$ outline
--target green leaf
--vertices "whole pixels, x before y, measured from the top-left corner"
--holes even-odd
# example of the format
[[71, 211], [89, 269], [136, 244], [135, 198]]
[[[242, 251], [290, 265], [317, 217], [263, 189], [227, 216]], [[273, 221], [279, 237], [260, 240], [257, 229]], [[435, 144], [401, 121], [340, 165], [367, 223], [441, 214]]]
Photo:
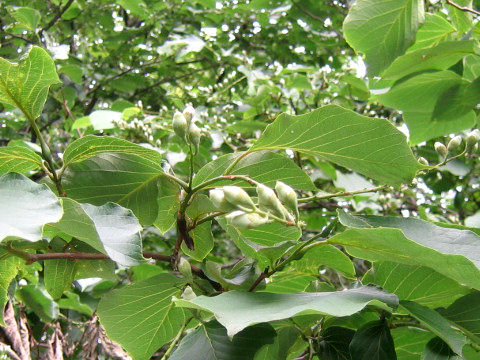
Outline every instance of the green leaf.
[[480, 292], [474, 292], [458, 299], [444, 311], [441, 312], [443, 316], [452, 322], [466, 334], [479, 344], [480, 342]]
[[16, 172], [17, 173], [27, 173], [31, 171], [39, 169], [41, 165], [42, 161], [41, 157], [33, 151], [25, 147], [19, 146], [10, 146], [6, 147], [0, 147], [0, 173]]
[[451, 349], [448, 344], [443, 341], [440, 337], [435, 337], [426, 344], [424, 352], [421, 359], [424, 360], [463, 360], [464, 358], [456, 355]]
[[350, 344], [350, 352], [354, 360], [369, 360], [373, 359], [380, 360], [396, 360], [397, 358], [393, 340], [388, 325], [385, 320], [378, 320], [366, 324], [357, 330]]
[[148, 11], [148, 8], [144, 2], [140, 0], [117, 0], [116, 3], [117, 3], [125, 9], [129, 11], [134, 15], [135, 15], [144, 20], [148, 19], [150, 15]]
[[87, 135], [75, 141], [68, 146], [63, 155], [64, 166], [68, 166], [73, 163], [82, 161], [97, 155], [107, 153], [115, 153], [137, 155], [152, 162], [152, 166], [156, 165], [160, 165], [163, 161], [162, 155], [158, 152], [152, 149], [121, 139], [109, 136], [101, 136]]
[[[475, 115], [473, 111], [468, 112], [459, 117], [449, 118], [442, 117], [438, 118], [434, 118], [434, 110], [440, 99], [448, 90], [456, 86], [470, 84], [452, 71], [436, 71], [422, 74], [411, 78], [394, 86], [385, 93], [375, 95], [376, 100], [385, 105], [393, 108], [402, 110], [404, 113], [404, 119], [408, 126], [410, 133], [410, 142], [416, 144], [446, 134], [455, 133], [473, 126], [475, 122]], [[449, 98], [447, 104], [451, 106], [455, 105]]]
[[[212, 222], [208, 221], [197, 226], [188, 232], [194, 241], [195, 249], [191, 250], [187, 247], [185, 243], [182, 243], [182, 252], [198, 261], [202, 261], [210, 252], [213, 248], [214, 244], [214, 240], [211, 228], [212, 226]], [[208, 197], [202, 194], [196, 196], [188, 207], [186, 213], [189, 218], [195, 219], [201, 215], [205, 215], [215, 210], [215, 208]]]
[[417, 266], [426, 266], [462, 284], [478, 289], [480, 288], [480, 273], [478, 267], [480, 260], [480, 254], [478, 244], [480, 238], [474, 233], [468, 230], [441, 227], [425, 221], [409, 218], [365, 216], [352, 216], [343, 212], [339, 212], [339, 218], [342, 224], [350, 228], [344, 232], [336, 235], [329, 239], [328, 242], [344, 246], [349, 254], [355, 257], [375, 261], [388, 261]]
[[22, 110], [26, 117], [32, 121], [39, 117], [42, 112], [48, 93], [50, 86], [61, 83], [56, 72], [55, 64], [50, 56], [44, 49], [35, 46], [30, 51], [27, 56], [17, 63], [12, 63], [0, 57], [0, 101], [14, 106]]
[[154, 224], [160, 231], [163, 234], [172, 228], [176, 222], [176, 216], [179, 210], [181, 189], [176, 183], [164, 177], [163, 177], [158, 180], [158, 196], [157, 200], [158, 208], [158, 214]]
[[39, 22], [41, 18], [41, 14], [36, 10], [32, 8], [26, 7], [17, 8], [11, 12], [12, 15], [15, 19], [18, 22], [27, 29], [31, 31], [35, 32]]
[[266, 149], [290, 149], [304, 153], [318, 156], [387, 184], [397, 184], [410, 181], [422, 166], [416, 160], [406, 142], [405, 135], [398, 130], [386, 119], [369, 118], [335, 105], [328, 105], [304, 115], [296, 116], [281, 114], [273, 123], [268, 126], [263, 134], [249, 151], [256, 151]]
[[475, 80], [476, 78], [480, 77], [480, 56], [476, 55], [469, 55], [465, 57], [464, 62], [464, 71], [463, 76], [467, 79], [471, 81]]
[[199, 296], [189, 301], [177, 299], [176, 305], [204, 310], [212, 312], [220, 323], [226, 327], [229, 337], [234, 335], [250, 325], [289, 318], [298, 314], [322, 314], [336, 316], [348, 316], [358, 312], [373, 301], [381, 301], [391, 307], [397, 307], [398, 300], [396, 296], [385, 292], [374, 287], [362, 287], [358, 288], [335, 292], [278, 294], [230, 291], [214, 297]]
[[22, 175], [14, 173], [0, 175], [0, 212], [2, 215], [0, 218], [0, 241], [6, 238], [21, 238], [30, 241], [36, 241], [41, 239], [44, 225], [51, 222], [57, 222], [62, 216], [62, 206], [60, 201], [54, 193], [45, 185], [41, 185], [34, 182]]
[[317, 277], [292, 270], [288, 269], [288, 270], [275, 273], [274, 275], [270, 277], [265, 289], [264, 292], [273, 293], [289, 293], [302, 292], [306, 291], [309, 286], [311, 282], [317, 280]]
[[[229, 173], [231, 175], [247, 175], [253, 179], [273, 188], [277, 180], [282, 181], [296, 189], [305, 190], [312, 190], [316, 189], [309, 176], [290, 159], [282, 155], [269, 151], [260, 151], [244, 155], [246, 153], [234, 153], [221, 156], [215, 160], [207, 164], [201, 168], [194, 178], [193, 185], [196, 186], [205, 181], [215, 177], [223, 175], [232, 162], [240, 156], [244, 156], [232, 169]], [[216, 187], [226, 185], [248, 186], [242, 181], [237, 181], [225, 180], [211, 185], [211, 187]]]
[[58, 305], [60, 309], [64, 309], [73, 310], [90, 317], [93, 315], [93, 310], [87, 305], [81, 302], [80, 297], [78, 294], [71, 292], [65, 292], [66, 298], [63, 298], [58, 301]]
[[164, 173], [160, 163], [153, 161], [147, 157], [124, 153], [102, 153], [79, 162], [70, 163], [63, 176], [64, 188], [69, 197], [83, 203], [90, 203], [94, 205], [101, 205], [107, 202], [114, 202], [132, 210], [141, 223], [146, 226], [153, 224], [158, 215], [158, 205], [157, 201], [158, 193], [157, 181]]
[[433, 334], [427, 331], [411, 327], [398, 327], [391, 330], [391, 333], [393, 337], [398, 360], [418, 360], [421, 356], [428, 341], [432, 338]]
[[46, 289], [55, 301], [61, 297], [65, 290], [70, 289], [75, 273], [75, 262], [68, 259], [53, 259], [44, 262], [44, 280]]
[[182, 280], [170, 274], [162, 274], [119, 289], [112, 290], [101, 299], [97, 310], [101, 323], [104, 327], [108, 337], [122, 345], [135, 360], [146, 360], [163, 345], [175, 337], [185, 320], [184, 310], [175, 307], [171, 300], [173, 296], [180, 296], [184, 284]]
[[349, 44], [356, 52], [365, 54], [368, 66], [368, 71], [370, 76], [379, 74], [399, 56], [403, 54], [414, 42], [416, 33], [424, 18], [424, 6], [423, 1], [415, 0], [391, 0], [379, 2], [375, 0], [357, 0], [351, 8], [343, 24], [343, 30], [345, 38]]
[[401, 300], [400, 305], [411, 315], [427, 328], [446, 342], [455, 353], [461, 355], [463, 347], [466, 343], [465, 337], [454, 330], [450, 323], [436, 311], [411, 301]]
[[351, 358], [349, 349], [349, 345], [354, 337], [355, 331], [349, 329], [336, 326], [332, 326], [322, 330], [321, 335], [322, 340], [319, 344], [319, 354], [321, 359], [330, 360], [350, 360]]
[[131, 266], [136, 265], [144, 261], [142, 254], [142, 245], [140, 232], [142, 228], [132, 212], [114, 203], [108, 203], [101, 206], [96, 206], [88, 204], [80, 204], [73, 200], [65, 197], [63, 200], [64, 215], [58, 223], [50, 225], [59, 230], [80, 240], [86, 243], [98, 251], [107, 254], [111, 259], [124, 266]]
[[0, 259], [0, 325], [5, 326], [4, 315], [4, 309], [6, 304], [8, 300], [8, 288], [13, 279], [15, 278], [21, 265], [21, 260], [16, 257], [9, 257], [5, 259]]
[[451, 25], [451, 23], [439, 14], [425, 13], [425, 20], [423, 24], [416, 34], [416, 40], [413, 46], [410, 47], [407, 51], [407, 53], [412, 51], [437, 45], [439, 43], [448, 39], [452, 33], [453, 33], [457, 30]]
[[40, 288], [33, 285], [26, 285], [17, 291], [17, 295], [20, 301], [21, 301], [37, 315], [43, 322], [47, 323], [52, 321], [57, 318], [59, 314], [59, 310], [58, 305], [45, 290]]
[[366, 273], [362, 281], [365, 284], [373, 283], [380, 286], [387, 291], [395, 294], [402, 300], [412, 300], [422, 305], [434, 308], [451, 304], [455, 299], [464, 295], [471, 290], [462, 286], [457, 282], [427, 267], [416, 265], [408, 265], [385, 261], [375, 263], [373, 268]]
[[396, 59], [385, 71], [381, 76], [387, 80], [397, 80], [414, 73], [418, 73], [423, 71], [442, 70], [446, 70], [468, 55], [478, 53], [477, 44], [473, 41], [449, 41], [443, 42], [434, 47], [412, 51]]
[[277, 335], [274, 340], [273, 344], [270, 344], [263, 347], [255, 354], [254, 360], [287, 360], [288, 353], [289, 349], [293, 346], [299, 335], [298, 331], [292, 327], [285, 327], [277, 330]]
[[[456, 7], [451, 5], [447, 4], [448, 13], [452, 19], [455, 26], [460, 33], [464, 33], [471, 30], [473, 25], [472, 22], [472, 14]], [[468, 8], [473, 8], [473, 0], [456, 0], [455, 3], [461, 6]]]
[[172, 355], [170, 360], [189, 360], [193, 359], [212, 360], [248, 360], [252, 359], [257, 351], [264, 345], [273, 343], [275, 336], [275, 331], [270, 324], [262, 324], [250, 327], [244, 330], [230, 340], [225, 329], [216, 320], [202, 325], [186, 336], [180, 343], [178, 347]]
[[332, 245], [322, 244], [311, 248], [307, 250], [300, 260], [292, 261], [289, 267], [297, 271], [314, 275], [318, 275], [320, 265], [327, 266], [338, 271], [348, 278], [355, 278], [355, 269], [351, 261], [348, 256], [344, 254], [341, 250]]

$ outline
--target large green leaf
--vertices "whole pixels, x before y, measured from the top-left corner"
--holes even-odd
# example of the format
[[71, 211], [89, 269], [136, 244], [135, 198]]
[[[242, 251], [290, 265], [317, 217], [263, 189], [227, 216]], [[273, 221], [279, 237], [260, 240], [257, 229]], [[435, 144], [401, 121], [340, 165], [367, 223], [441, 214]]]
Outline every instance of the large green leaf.
[[330, 360], [351, 360], [349, 345], [351, 342], [355, 333], [356, 332], [350, 329], [337, 326], [332, 326], [322, 330], [321, 335], [322, 340], [319, 344], [319, 354], [321, 359]]
[[12, 14], [16, 21], [17, 21], [24, 27], [30, 31], [35, 32], [39, 22], [41, 18], [41, 15], [38, 10], [28, 7], [20, 7], [12, 11]]
[[44, 262], [44, 278], [45, 288], [53, 298], [55, 301], [61, 297], [65, 290], [69, 289], [74, 278], [75, 272], [75, 262], [68, 259], [54, 259]]
[[299, 336], [298, 330], [293, 327], [285, 327], [278, 329], [276, 329], [277, 335], [274, 340], [273, 344], [270, 344], [263, 347], [255, 354], [254, 360], [286, 360], [289, 354], [289, 349], [292, 347]]
[[467, 360], [463, 356], [459, 356], [450, 348], [448, 344], [439, 337], [435, 337], [430, 340], [426, 345], [424, 351], [422, 355], [421, 360]]
[[[271, 187], [275, 186], [276, 181], [282, 181], [297, 189], [304, 190], [312, 190], [316, 189], [309, 176], [290, 159], [282, 155], [269, 151], [261, 151], [253, 153], [247, 154], [232, 168], [229, 174], [234, 175], [247, 175], [253, 179], [266, 185]], [[193, 184], [196, 186], [205, 181], [223, 174], [235, 159], [245, 153], [231, 153], [220, 157], [201, 168], [194, 178]], [[234, 184], [241, 186], [245, 186], [246, 182], [242, 181], [233, 182], [230, 180], [226, 180], [221, 182], [217, 182], [211, 185], [211, 187]]]
[[40, 168], [42, 161], [41, 157], [33, 151], [25, 147], [19, 146], [9, 146], [0, 148], [0, 173], [16, 172], [17, 173], [27, 173], [33, 170]]
[[158, 214], [154, 224], [163, 234], [165, 233], [175, 225], [180, 203], [180, 198], [181, 190], [179, 186], [172, 181], [164, 177], [163, 177], [158, 180], [158, 196], [157, 200], [158, 210]]
[[470, 289], [461, 285], [457, 282], [427, 267], [416, 265], [409, 265], [385, 261], [375, 263], [373, 269], [369, 270], [362, 280], [364, 284], [372, 283], [380, 286], [387, 291], [395, 294], [402, 300], [411, 300], [423, 305], [428, 306], [433, 308], [443, 306], [448, 306], [457, 298], [468, 293]]
[[[475, 122], [475, 115], [471, 108], [460, 109], [459, 116], [454, 117], [448, 116], [440, 116], [434, 111], [437, 105], [444, 94], [451, 89], [457, 86], [465, 86], [470, 83], [452, 71], [436, 71], [414, 76], [394, 86], [386, 92], [376, 95], [375, 99], [387, 106], [404, 111], [404, 119], [408, 126], [410, 133], [410, 142], [414, 144], [446, 134], [458, 132], [471, 127]], [[443, 100], [446, 106], [455, 106], [462, 105], [453, 103], [450, 97]]]
[[416, 40], [414, 45], [409, 48], [407, 52], [429, 47], [434, 46], [443, 41], [447, 40], [456, 29], [452, 25], [451, 23], [439, 14], [425, 13], [425, 20], [423, 24], [416, 34]]
[[444, 311], [442, 311], [442, 315], [452, 322], [471, 338], [478, 343], [480, 343], [480, 292], [474, 292], [463, 297], [457, 300]]
[[418, 73], [423, 71], [442, 70], [446, 70], [468, 55], [478, 52], [476, 43], [473, 41], [449, 41], [443, 42], [434, 47], [412, 51], [398, 58], [386, 69], [382, 75], [384, 79], [391, 80], [395, 80], [400, 79], [411, 74]]
[[46, 291], [42, 288], [38, 286], [32, 285], [27, 285], [17, 290], [16, 294], [20, 301], [35, 313], [43, 322], [47, 323], [52, 321], [57, 318], [59, 314], [59, 310], [58, 305]]
[[21, 260], [16, 257], [9, 257], [5, 259], [0, 258], [0, 325], [5, 326], [4, 315], [4, 309], [7, 302], [8, 288], [13, 279], [15, 278], [21, 265]]
[[50, 56], [44, 49], [35, 46], [30, 51], [27, 56], [18, 63], [12, 63], [0, 57], [0, 101], [14, 106], [18, 108], [31, 120], [36, 119], [42, 112], [48, 93], [50, 86], [61, 83], [56, 72], [55, 64]]
[[466, 342], [465, 337], [457, 332], [447, 320], [434, 310], [411, 301], [403, 300], [399, 302], [403, 308], [407, 310], [407, 312], [419, 321], [424, 326], [438, 336], [447, 343], [454, 352], [460, 355], [462, 354], [462, 349]]
[[266, 149], [290, 149], [322, 157], [337, 164], [348, 168], [387, 184], [396, 184], [410, 181], [422, 166], [416, 160], [406, 142], [405, 135], [397, 129], [386, 119], [369, 118], [335, 105], [328, 105], [304, 115], [296, 116], [281, 114], [273, 123], [268, 126], [263, 134], [249, 151], [256, 151]]
[[140, 232], [142, 228], [132, 212], [114, 203], [108, 203], [101, 206], [96, 206], [88, 204], [80, 204], [73, 200], [65, 197], [63, 201], [64, 214], [61, 220], [57, 223], [49, 225], [86, 243], [98, 251], [107, 254], [111, 259], [124, 266], [131, 266], [139, 264], [143, 261], [142, 252], [142, 244]]
[[170, 360], [189, 360], [193, 359], [212, 360], [251, 360], [262, 346], [273, 343], [275, 336], [275, 331], [270, 324], [261, 324], [250, 327], [244, 330], [230, 340], [225, 329], [216, 320], [202, 325], [186, 336], [172, 355]]
[[339, 220], [346, 226], [350, 228], [344, 232], [336, 235], [329, 239], [330, 243], [345, 246], [347, 250], [352, 256], [373, 261], [388, 261], [417, 266], [426, 266], [462, 284], [478, 289], [480, 288], [480, 272], [478, 267], [480, 263], [480, 251], [478, 246], [480, 239], [476, 234], [468, 230], [441, 227], [425, 221], [409, 218], [365, 216], [352, 216], [340, 211]]
[[403, 54], [414, 42], [416, 33], [424, 19], [424, 3], [420, 0], [388, 0], [380, 2], [376, 0], [358, 0], [351, 8], [344, 22], [343, 27], [345, 38], [349, 44], [356, 52], [365, 54], [368, 66], [369, 76], [378, 75], [399, 56]]
[[20, 238], [31, 241], [36, 241], [41, 239], [44, 225], [51, 222], [57, 222], [62, 216], [62, 206], [60, 201], [54, 193], [45, 185], [41, 185], [34, 182], [22, 175], [14, 173], [10, 173], [0, 176], [0, 218], [0, 241], [6, 238]]
[[227, 328], [228, 335], [232, 336], [250, 325], [289, 318], [298, 314], [323, 314], [335, 316], [349, 316], [359, 311], [374, 301], [381, 301], [392, 307], [397, 307], [398, 298], [375, 287], [361, 287], [359, 288], [335, 292], [280, 294], [230, 291], [214, 297], [199, 296], [189, 301], [180, 299], [176, 300], [176, 305], [205, 310], [212, 312], [218, 321]]
[[67, 147], [63, 155], [64, 165], [67, 166], [75, 162], [79, 162], [103, 153], [120, 153], [140, 156], [145, 159], [149, 159], [153, 163], [152, 165], [158, 164], [159, 166], [162, 162], [162, 155], [158, 152], [152, 149], [121, 139], [109, 136], [101, 136], [87, 135], [75, 141]]
[[157, 181], [164, 173], [160, 163], [152, 160], [146, 156], [142, 156], [126, 153], [102, 153], [79, 162], [70, 163], [63, 176], [64, 189], [69, 197], [83, 203], [90, 203], [94, 205], [101, 205], [107, 202], [114, 202], [132, 210], [142, 224], [146, 226], [153, 224], [158, 215], [158, 205], [157, 201], [158, 193]]
[[182, 280], [170, 274], [161, 274], [156, 276], [110, 292], [103, 297], [98, 306], [98, 313], [101, 323], [104, 327], [109, 338], [121, 344], [135, 360], [143, 360], [150, 359], [151, 355], [167, 342], [174, 338], [185, 320], [185, 314], [183, 309], [175, 308], [171, 300], [173, 296], [180, 296], [184, 284]]
[[425, 346], [430, 339], [434, 336], [431, 332], [416, 328], [410, 327], [398, 327], [391, 330], [391, 333], [393, 337], [398, 360], [419, 360], [424, 350]]
[[379, 320], [377, 321], [369, 322], [357, 330], [350, 344], [350, 352], [354, 360], [369, 360], [373, 359], [378, 360], [396, 360], [397, 358], [393, 340], [387, 322], [384, 320]]

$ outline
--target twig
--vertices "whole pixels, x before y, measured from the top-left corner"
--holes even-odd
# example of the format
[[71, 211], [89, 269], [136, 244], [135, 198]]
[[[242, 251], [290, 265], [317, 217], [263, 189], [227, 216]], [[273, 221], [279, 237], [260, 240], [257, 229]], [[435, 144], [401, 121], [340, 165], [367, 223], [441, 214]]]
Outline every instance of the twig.
[[60, 9], [52, 20], [43, 28], [38, 32], [38, 36], [41, 37], [41, 35], [44, 33], [42, 32], [48, 31], [51, 27], [55, 25], [56, 23], [70, 6], [71, 6], [74, 1], [75, 0], [68, 0], [68, 2]]
[[299, 203], [312, 201], [317, 200], [328, 199], [336, 197], [350, 196], [360, 194], [380, 191], [385, 189], [387, 187], [384, 185], [380, 186], [378, 186], [373, 188], [357, 190], [348, 192], [348, 191], [339, 192], [331, 194], [323, 195], [315, 195], [310, 197], [306, 197], [298, 199]]
[[480, 16], [480, 11], [464, 6], [462, 6], [451, 0], [446, 0], [446, 3], [460, 10], [465, 12], [469, 12], [474, 14], [478, 16]]

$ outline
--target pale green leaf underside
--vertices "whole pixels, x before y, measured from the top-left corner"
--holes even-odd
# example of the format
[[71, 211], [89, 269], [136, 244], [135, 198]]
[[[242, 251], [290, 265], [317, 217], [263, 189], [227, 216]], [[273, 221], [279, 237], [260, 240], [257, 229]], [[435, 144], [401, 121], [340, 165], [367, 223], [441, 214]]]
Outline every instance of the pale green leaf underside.
[[12, 63], [0, 57], [0, 101], [14, 106], [22, 110], [28, 119], [33, 120], [37, 118], [42, 112], [48, 93], [50, 86], [61, 83], [56, 72], [55, 64], [50, 56], [44, 49], [35, 46], [30, 51], [27, 56], [18, 63]]
[[480, 289], [480, 272], [478, 267], [480, 263], [479, 237], [471, 231], [440, 227], [422, 220], [390, 217], [359, 216], [355, 217], [342, 212], [339, 217], [342, 224], [350, 228], [344, 232], [336, 235], [328, 240], [331, 244], [343, 245], [352, 256], [373, 261], [388, 261], [417, 266], [426, 266], [462, 284], [473, 288]]
[[463, 297], [457, 300], [444, 311], [443, 310], [442, 315], [452, 322], [471, 338], [478, 343], [480, 343], [480, 292], [474, 292]]
[[169, 274], [161, 274], [148, 279], [110, 292], [101, 299], [98, 308], [98, 313], [101, 323], [105, 328], [108, 337], [122, 345], [135, 360], [145, 360], [150, 359], [151, 355], [175, 336], [185, 320], [184, 310], [175, 307], [171, 300], [173, 296], [180, 296], [184, 284], [181, 279]]
[[371, 118], [360, 115], [352, 111], [336, 105], [328, 105], [304, 115], [296, 116], [281, 114], [273, 123], [268, 126], [263, 134], [249, 151], [256, 151], [266, 149], [290, 149], [304, 153], [318, 156], [387, 184], [397, 184], [410, 181], [422, 166], [417, 162], [406, 142], [405, 136], [386, 119]]
[[35, 241], [40, 240], [42, 236], [43, 226], [51, 222], [57, 222], [62, 216], [63, 212], [61, 202], [53, 192], [45, 185], [41, 185], [34, 182], [22, 175], [14, 173], [9, 173], [0, 176], [0, 218], [0, 241], [6, 238], [19, 238], [31, 241]]
[[131, 266], [139, 264], [143, 261], [142, 250], [142, 244], [140, 232], [143, 229], [131, 211], [113, 203], [108, 203], [101, 206], [96, 206], [88, 204], [80, 204], [73, 200], [65, 197], [63, 201], [64, 215], [60, 221], [52, 226], [67, 234], [77, 238], [82, 241], [88, 244], [98, 251], [107, 254], [111, 259], [124, 266]]
[[214, 297], [200, 296], [189, 301], [177, 299], [176, 305], [205, 310], [212, 312], [220, 323], [226, 327], [229, 337], [234, 335], [248, 326], [260, 323], [290, 318], [298, 314], [326, 314], [339, 317], [353, 315], [375, 300], [381, 301], [392, 307], [396, 307], [399, 299], [394, 295], [385, 292], [374, 287], [362, 287], [337, 292], [280, 294], [230, 291]]
[[343, 24], [343, 32], [348, 43], [356, 52], [365, 54], [368, 66], [369, 75], [378, 75], [399, 56], [403, 54], [414, 42], [416, 33], [424, 18], [424, 3], [420, 0], [389, 0], [385, 1], [369, 0], [358, 0], [351, 8]]
[[44, 262], [44, 278], [45, 288], [53, 298], [55, 300], [60, 298], [65, 290], [69, 289], [74, 278], [75, 268], [75, 262], [68, 259], [54, 259]]

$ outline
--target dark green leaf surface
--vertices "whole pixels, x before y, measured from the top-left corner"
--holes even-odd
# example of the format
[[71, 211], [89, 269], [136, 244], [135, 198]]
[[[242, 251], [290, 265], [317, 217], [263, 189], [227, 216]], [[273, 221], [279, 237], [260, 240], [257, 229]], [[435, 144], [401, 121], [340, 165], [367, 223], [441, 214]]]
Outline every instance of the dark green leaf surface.
[[213, 321], [200, 326], [189, 334], [182, 340], [177, 349], [172, 355], [171, 360], [189, 360], [193, 359], [212, 360], [249, 360], [253, 358], [258, 349], [267, 344], [273, 343], [275, 336], [275, 331], [270, 325], [266, 324], [255, 325], [244, 330], [235, 336], [230, 340], [225, 329], [217, 321]]
[[393, 184], [410, 181], [422, 166], [417, 162], [408, 146], [404, 135], [385, 119], [368, 118], [336, 105], [328, 105], [304, 115], [296, 116], [281, 114], [273, 123], [268, 126], [263, 134], [252, 147], [250, 151], [269, 149], [290, 149], [304, 153], [318, 156], [384, 183]]
[[41, 185], [34, 182], [22, 175], [14, 173], [11, 173], [0, 176], [0, 215], [0, 241], [6, 238], [21, 238], [30, 241], [36, 241], [41, 239], [43, 228], [47, 223], [56, 222], [62, 217], [62, 206], [60, 201], [54, 193], [45, 185]]
[[352, 360], [349, 349], [349, 345], [354, 337], [355, 331], [349, 329], [336, 326], [331, 326], [322, 331], [320, 335], [321, 335], [322, 340], [319, 344], [319, 354], [322, 359], [329, 360]]
[[74, 278], [75, 272], [75, 262], [67, 259], [52, 259], [54, 260], [45, 261], [44, 266], [44, 276], [45, 288], [53, 298], [55, 300], [59, 299], [62, 295], [65, 290], [69, 289]]
[[19, 269], [21, 266], [21, 259], [14, 257], [9, 257], [4, 259], [0, 258], [0, 325], [5, 326], [4, 317], [4, 309], [7, 302], [7, 298], [8, 290], [10, 284], [17, 274]]
[[180, 296], [184, 284], [182, 280], [170, 274], [163, 274], [135, 283], [126, 287], [114, 290], [105, 295], [101, 300], [98, 307], [98, 313], [101, 323], [105, 328], [107, 334], [110, 338], [123, 346], [135, 360], [146, 360], [163, 345], [175, 337], [185, 319], [184, 310], [175, 307], [171, 300], [173, 296]]
[[353, 338], [349, 348], [352, 358], [356, 360], [396, 360], [397, 358], [393, 340], [387, 323], [382, 320], [371, 322], [358, 329]]
[[474, 292], [463, 297], [457, 300], [444, 311], [442, 311], [442, 315], [452, 322], [471, 338], [478, 343], [480, 343], [480, 292]]
[[284, 294], [262, 293], [230, 291], [214, 297], [200, 296], [189, 301], [180, 299], [176, 300], [177, 305], [187, 307], [211, 311], [220, 323], [226, 327], [229, 335], [232, 336], [250, 325], [289, 318], [298, 314], [326, 314], [334, 316], [348, 316], [358, 312], [373, 301], [380, 301], [392, 307], [396, 306], [398, 300], [396, 296], [385, 292], [373, 287], [363, 287], [344, 291], [317, 293], [296, 293]]
[[17, 295], [22, 302], [30, 309], [34, 311], [37, 316], [39, 316], [42, 321], [46, 322], [50, 322], [57, 318], [59, 314], [59, 309], [57, 304], [45, 290], [39, 287], [32, 285], [26, 285], [17, 291]]

